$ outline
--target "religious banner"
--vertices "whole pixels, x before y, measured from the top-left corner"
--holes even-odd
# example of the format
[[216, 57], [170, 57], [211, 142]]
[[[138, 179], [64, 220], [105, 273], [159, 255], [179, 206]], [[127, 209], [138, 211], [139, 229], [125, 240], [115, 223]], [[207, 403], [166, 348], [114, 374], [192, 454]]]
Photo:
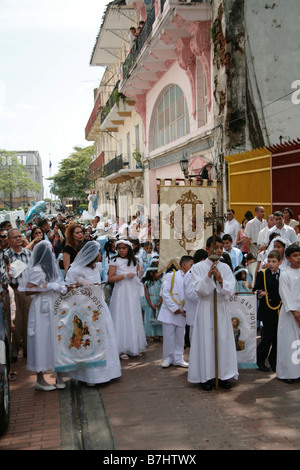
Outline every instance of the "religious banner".
[[207, 213], [211, 212], [212, 207], [211, 203], [213, 199], [217, 199], [217, 182], [213, 180], [211, 185], [195, 186], [191, 185], [185, 186], [173, 185], [159, 186], [160, 204], [159, 202], [160, 225], [160, 244], [159, 271], [164, 270], [173, 263], [177, 268], [181, 257], [185, 255], [193, 255], [196, 250], [205, 248], [206, 239], [212, 235], [212, 227], [204, 220]]
[[54, 330], [55, 372], [61, 372], [76, 370], [86, 367], [97, 367], [106, 365], [105, 328], [105, 321], [103, 312], [102, 294], [100, 285], [90, 287], [81, 287], [73, 288], [64, 296], [58, 295], [54, 302]]
[[231, 317], [236, 347], [238, 363], [238, 367], [242, 369], [249, 368], [257, 368], [256, 363], [256, 352], [257, 344], [256, 340], [257, 322], [257, 298], [256, 294], [246, 294], [244, 295], [234, 295], [229, 298], [229, 308], [231, 313]]

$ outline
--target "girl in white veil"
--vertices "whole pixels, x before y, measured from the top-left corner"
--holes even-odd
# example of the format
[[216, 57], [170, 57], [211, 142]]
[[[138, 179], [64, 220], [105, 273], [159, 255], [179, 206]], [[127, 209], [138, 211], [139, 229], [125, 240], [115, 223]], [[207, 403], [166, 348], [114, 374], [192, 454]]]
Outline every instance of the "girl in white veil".
[[[109, 309], [104, 299], [102, 288], [101, 291], [102, 294], [101, 301], [103, 308], [102, 312], [104, 316], [105, 324], [106, 366], [84, 368], [68, 372], [68, 376], [74, 379], [85, 382], [90, 386], [101, 383], [104, 383], [121, 376], [121, 369], [116, 340], [114, 327]], [[66, 282], [69, 286], [69, 288], [73, 285], [83, 285], [86, 287], [96, 285], [101, 283], [101, 262], [100, 244], [96, 241], [88, 241], [80, 251], [71, 265], [67, 273]]]
[[44, 377], [44, 373], [50, 370], [54, 370], [53, 325], [53, 310], [54, 292], [62, 293], [66, 293], [67, 289], [61, 281], [55, 257], [52, 251], [52, 246], [49, 241], [40, 241], [34, 248], [27, 267], [22, 276], [18, 289], [32, 296], [28, 319], [28, 326], [27, 330], [28, 334], [27, 363], [28, 369], [36, 372], [37, 376], [35, 388], [39, 390], [48, 391], [58, 388], [64, 388], [65, 386], [61, 375], [57, 373], [56, 387], [48, 383]]

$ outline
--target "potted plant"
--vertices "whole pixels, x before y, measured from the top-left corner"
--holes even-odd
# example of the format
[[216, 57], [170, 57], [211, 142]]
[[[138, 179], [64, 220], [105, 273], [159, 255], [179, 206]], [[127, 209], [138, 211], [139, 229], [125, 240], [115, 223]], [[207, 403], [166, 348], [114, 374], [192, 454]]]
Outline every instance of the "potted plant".
[[140, 152], [136, 150], [132, 153], [133, 158], [136, 160], [137, 164], [137, 168], [142, 168], [142, 156]]

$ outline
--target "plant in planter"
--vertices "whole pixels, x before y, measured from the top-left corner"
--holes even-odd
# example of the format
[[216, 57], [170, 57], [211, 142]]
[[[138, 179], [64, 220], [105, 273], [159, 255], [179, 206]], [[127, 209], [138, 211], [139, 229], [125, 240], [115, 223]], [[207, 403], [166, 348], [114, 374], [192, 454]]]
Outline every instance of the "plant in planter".
[[140, 152], [136, 150], [132, 153], [133, 158], [136, 160], [137, 164], [137, 168], [142, 168], [142, 156]]
[[119, 105], [121, 99], [124, 105], [126, 98], [126, 96], [122, 93], [120, 93], [118, 89], [115, 89], [112, 94], [112, 97], [115, 104], [116, 102], [116, 104], [119, 109]]

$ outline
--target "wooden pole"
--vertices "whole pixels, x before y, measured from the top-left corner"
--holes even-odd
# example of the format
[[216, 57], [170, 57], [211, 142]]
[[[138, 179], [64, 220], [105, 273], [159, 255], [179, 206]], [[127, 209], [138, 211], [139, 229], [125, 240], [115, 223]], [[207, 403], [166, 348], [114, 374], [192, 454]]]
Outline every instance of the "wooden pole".
[[218, 362], [218, 328], [217, 309], [217, 292], [215, 287], [214, 294], [214, 332], [215, 352], [215, 387], [217, 391], [218, 389]]

